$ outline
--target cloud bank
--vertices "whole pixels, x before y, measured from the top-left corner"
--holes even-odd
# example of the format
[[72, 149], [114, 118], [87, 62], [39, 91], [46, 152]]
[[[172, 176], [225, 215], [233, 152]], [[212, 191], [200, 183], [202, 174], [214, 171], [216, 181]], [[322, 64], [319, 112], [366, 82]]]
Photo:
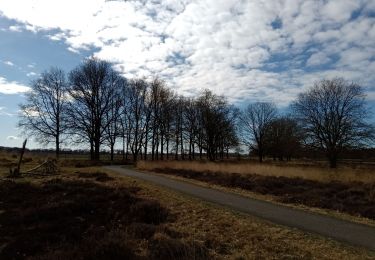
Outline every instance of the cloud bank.
[[7, 138], [5, 139], [10, 140], [16, 140], [20, 139], [16, 136], [7, 136]]
[[[45, 32], [51, 41], [65, 41], [70, 51], [75, 52], [96, 48], [94, 56], [114, 62], [116, 68], [128, 77], [150, 77], [157, 76], [167, 81], [170, 86], [182, 94], [193, 95], [205, 87], [226, 96], [233, 102], [239, 103], [250, 100], [267, 100], [274, 101], [280, 105], [286, 105], [302, 90], [318, 79], [339, 76], [356, 81], [366, 87], [369, 93], [374, 93], [375, 72], [375, 2], [371, 0], [342, 0], [338, 1], [308, 0], [301, 1], [289, 0], [272, 1], [264, 0], [235, 1], [225, 0], [210, 0], [116, 1], [93, 0], [81, 1], [55, 1], [41, 0], [37, 1], [1, 0], [0, 11], [4, 17], [17, 20], [21, 25], [8, 27], [8, 30], [19, 33], [23, 30]], [[11, 91], [4, 84], [0, 79], [0, 92]]]
[[26, 92], [30, 90], [30, 88], [19, 83], [14, 81], [9, 82], [4, 78], [0, 76], [0, 93], [3, 94], [18, 94]]

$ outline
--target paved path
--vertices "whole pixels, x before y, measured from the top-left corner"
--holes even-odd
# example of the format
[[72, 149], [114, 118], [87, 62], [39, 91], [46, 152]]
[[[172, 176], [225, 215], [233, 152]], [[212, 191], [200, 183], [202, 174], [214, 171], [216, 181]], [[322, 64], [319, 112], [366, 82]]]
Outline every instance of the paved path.
[[118, 166], [107, 166], [106, 168], [127, 176], [133, 177], [157, 184], [201, 199], [210, 202], [218, 204], [271, 221], [278, 224], [318, 234], [353, 245], [361, 246], [375, 251], [375, 228], [342, 220], [327, 216], [311, 213], [264, 201], [245, 197], [231, 193], [203, 187], [189, 183], [172, 179], [158, 175], [140, 172]]

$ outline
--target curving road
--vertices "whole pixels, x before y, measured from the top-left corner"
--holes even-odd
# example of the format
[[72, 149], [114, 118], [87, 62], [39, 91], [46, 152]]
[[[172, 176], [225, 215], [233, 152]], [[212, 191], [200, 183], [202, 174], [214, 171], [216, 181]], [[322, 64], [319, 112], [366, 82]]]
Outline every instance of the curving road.
[[282, 225], [303, 230], [324, 236], [353, 245], [364, 247], [375, 251], [375, 228], [368, 226], [338, 219], [323, 215], [303, 211], [265, 201], [245, 197], [231, 193], [203, 187], [185, 182], [171, 179], [167, 177], [137, 171], [119, 166], [106, 166], [105, 168], [127, 176], [136, 178], [156, 184], [177, 191], [196, 197], [209, 202], [222, 205], [233, 209], [242, 212]]

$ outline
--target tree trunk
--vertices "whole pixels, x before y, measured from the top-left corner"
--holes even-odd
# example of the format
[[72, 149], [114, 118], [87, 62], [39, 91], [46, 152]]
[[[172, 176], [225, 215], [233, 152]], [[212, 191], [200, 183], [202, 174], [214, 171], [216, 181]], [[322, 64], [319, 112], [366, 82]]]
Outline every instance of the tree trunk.
[[161, 149], [160, 158], [162, 161], [164, 158], [164, 135], [165, 134], [161, 133], [161, 141], [160, 145]]
[[100, 141], [98, 137], [96, 141], [95, 139], [94, 150], [94, 159], [95, 161], [99, 161], [100, 159]]
[[129, 152], [129, 136], [127, 136], [126, 145], [126, 152], [125, 159], [128, 160]]
[[180, 146], [181, 158], [183, 161], [185, 158], [184, 153], [183, 138], [182, 127], [180, 130], [180, 138], [181, 142]]
[[192, 142], [190, 137], [189, 146], [189, 155], [188, 158], [189, 156], [189, 160], [192, 160]]
[[156, 139], [156, 151], [155, 156], [156, 160], [159, 160], [159, 134], [157, 130]]
[[193, 141], [192, 146], [192, 158], [194, 161], [195, 157], [195, 146]]
[[110, 148], [110, 159], [112, 163], [114, 159], [114, 143], [111, 143]]
[[123, 138], [122, 143], [122, 159], [124, 162], [125, 158], [125, 136], [122, 136], [122, 140]]
[[167, 160], [169, 160], [169, 136], [166, 141], [166, 152]]
[[176, 147], [175, 156], [175, 160], [178, 160], [178, 156], [179, 146], [179, 135], [180, 134], [176, 133]]
[[144, 149], [144, 160], [147, 160], [147, 154], [148, 140], [148, 126], [146, 131], [145, 138], [144, 146], [145, 144]]
[[59, 160], [60, 150], [60, 144], [59, 135], [56, 135], [56, 159]]
[[92, 140], [90, 140], [90, 159], [93, 160], [94, 160], [94, 141]]
[[331, 154], [328, 156], [330, 167], [331, 168], [336, 168], [337, 166], [337, 155], [335, 154]]
[[259, 161], [261, 164], [263, 161], [263, 152], [260, 148], [258, 151]]

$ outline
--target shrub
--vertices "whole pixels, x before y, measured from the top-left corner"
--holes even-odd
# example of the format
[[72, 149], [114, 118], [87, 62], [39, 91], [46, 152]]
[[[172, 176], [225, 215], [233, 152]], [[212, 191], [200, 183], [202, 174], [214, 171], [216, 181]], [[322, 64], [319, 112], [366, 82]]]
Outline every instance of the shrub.
[[136, 222], [141, 222], [149, 224], [159, 224], [165, 222], [166, 222], [168, 216], [168, 212], [165, 208], [161, 206], [159, 202], [155, 201], [147, 200], [141, 200], [134, 204], [131, 208], [131, 213], [134, 217]]
[[207, 248], [199, 243], [191, 241], [184, 241], [177, 239], [172, 239], [162, 234], [155, 237], [153, 241], [151, 242], [149, 250], [150, 250], [152, 259], [161, 259], [168, 260], [179, 259], [184, 260], [193, 259], [197, 260], [202, 259], [208, 259], [209, 256]]

